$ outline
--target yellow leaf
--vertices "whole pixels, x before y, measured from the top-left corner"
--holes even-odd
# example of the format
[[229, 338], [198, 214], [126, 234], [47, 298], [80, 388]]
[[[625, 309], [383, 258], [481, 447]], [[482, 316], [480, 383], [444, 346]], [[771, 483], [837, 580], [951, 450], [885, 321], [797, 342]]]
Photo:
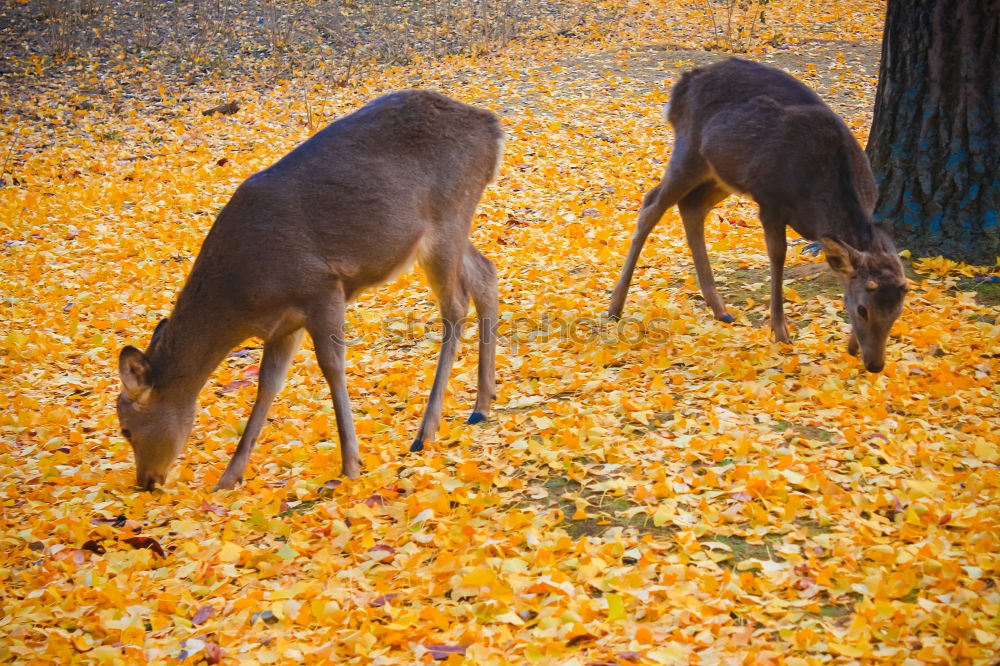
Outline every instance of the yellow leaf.
[[462, 579], [461, 583], [463, 587], [472, 587], [476, 588], [490, 586], [497, 582], [497, 578], [495, 572], [491, 569], [487, 567], [478, 567], [465, 574]]
[[791, 483], [795, 485], [801, 485], [805, 479], [804, 475], [798, 473], [791, 470], [785, 469], [787, 470], [781, 470], [781, 474]]
[[993, 644], [997, 639], [996, 635], [983, 630], [976, 627], [973, 631], [976, 638], [980, 643], [987, 644]]
[[983, 462], [996, 463], [1000, 457], [998, 454], [998, 447], [996, 443], [988, 441], [984, 439], [981, 439], [976, 442], [974, 449], [975, 456]]
[[680, 643], [673, 641], [669, 641], [657, 648], [647, 651], [646, 655], [650, 660], [660, 664], [687, 664], [689, 660], [690, 649], [686, 646]]
[[657, 510], [653, 513], [653, 523], [655, 527], [660, 527], [672, 521], [674, 515], [674, 510], [665, 504], [661, 504]]
[[230, 563], [234, 563], [240, 560], [243, 551], [242, 547], [232, 542], [225, 542], [217, 557], [221, 562]]
[[512, 611], [508, 611], [493, 618], [494, 622], [502, 622], [519, 626], [523, 625], [524, 623], [523, 619], [518, 615]]
[[831, 642], [829, 645], [830, 650], [837, 654], [850, 657], [861, 657], [866, 655], [869, 651], [868, 646], [849, 644], [835, 643]]
[[607, 593], [604, 596], [608, 606], [608, 613], [607, 618], [609, 622], [614, 622], [625, 618], [626, 616], [623, 602], [620, 596], [614, 593]]
[[78, 651], [83, 652], [90, 650], [93, 646], [89, 638], [84, 634], [75, 634], [73, 637], [72, 642], [74, 646]]

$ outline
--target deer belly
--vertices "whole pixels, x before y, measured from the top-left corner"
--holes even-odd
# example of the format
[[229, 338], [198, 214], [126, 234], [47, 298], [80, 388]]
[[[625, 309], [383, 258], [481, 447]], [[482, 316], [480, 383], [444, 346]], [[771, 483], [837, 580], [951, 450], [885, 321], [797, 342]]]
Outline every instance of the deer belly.
[[352, 299], [360, 292], [394, 281], [411, 269], [416, 262], [421, 260], [426, 254], [428, 243], [428, 234], [423, 233], [403, 252], [393, 256], [382, 257], [377, 260], [371, 260], [365, 264], [357, 266], [345, 280], [349, 292], [353, 294]]
[[732, 179], [727, 179], [720, 175], [713, 165], [709, 164], [709, 170], [714, 181], [719, 187], [726, 190], [731, 193], [740, 195], [749, 196], [749, 192], [744, 188], [735, 185]]

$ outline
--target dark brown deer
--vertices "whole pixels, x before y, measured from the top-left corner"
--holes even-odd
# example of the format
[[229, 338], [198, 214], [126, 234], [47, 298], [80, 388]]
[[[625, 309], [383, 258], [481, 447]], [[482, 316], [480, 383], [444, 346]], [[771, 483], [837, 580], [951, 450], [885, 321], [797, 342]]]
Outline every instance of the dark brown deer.
[[885, 345], [891, 326], [901, 312], [906, 285], [904, 271], [888, 234], [871, 221], [877, 193], [868, 159], [844, 122], [811, 89], [780, 70], [736, 58], [686, 72], [673, 89], [666, 115], [675, 132], [674, 150], [662, 181], [645, 196], [625, 263], [611, 299], [609, 317], [620, 317], [640, 251], [651, 231], [669, 207], [678, 205], [702, 294], [718, 320], [729, 323], [733, 321], [716, 289], [705, 244], [703, 220], [712, 207], [732, 193], [749, 194], [758, 205], [771, 267], [771, 327], [778, 342], [791, 341], [783, 310], [783, 268], [786, 252], [786, 224], [806, 239], [821, 241], [828, 262], [843, 284], [845, 304], [853, 328], [847, 347], [854, 356], [860, 351], [864, 365], [869, 372], [880, 372], [884, 366]]
[[471, 297], [475, 304], [479, 326], [478, 395], [469, 423], [485, 420], [495, 393], [495, 353], [497, 314], [497, 282], [495, 266], [473, 247], [468, 237], [473, 214], [485, 187], [498, 174], [504, 135], [494, 114], [427, 91], [403, 91], [381, 97], [323, 129], [268, 169], [254, 175], [241, 184], [211, 227], [171, 316], [159, 324], [145, 353], [129, 345], [120, 353], [119, 370], [124, 387], [116, 404], [122, 431], [135, 452], [138, 486], [148, 489], [163, 483], [170, 464], [180, 455], [192, 427], [198, 393], [216, 367], [235, 346], [253, 336], [264, 340], [256, 400], [243, 435], [217, 487], [232, 488], [242, 480], [249, 456], [306, 330], [314, 341], [318, 363], [330, 387], [338, 428], [343, 474], [354, 479], [359, 473], [359, 456], [345, 376], [345, 305], [364, 289], [392, 279], [416, 260], [421, 264], [438, 299], [444, 322], [442, 348], [426, 410], [411, 450], [420, 450], [434, 435], [441, 419], [442, 401]]

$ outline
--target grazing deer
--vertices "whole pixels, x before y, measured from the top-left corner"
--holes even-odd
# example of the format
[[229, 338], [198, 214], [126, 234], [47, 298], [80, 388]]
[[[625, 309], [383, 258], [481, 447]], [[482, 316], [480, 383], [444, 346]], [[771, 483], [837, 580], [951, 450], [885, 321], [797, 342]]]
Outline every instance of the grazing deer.
[[345, 306], [364, 289], [392, 279], [418, 260], [438, 298], [444, 322], [443, 345], [425, 413], [411, 450], [421, 450], [439, 427], [443, 399], [471, 295], [479, 323], [478, 395], [469, 423], [485, 420], [495, 393], [495, 355], [497, 312], [496, 267], [473, 247], [468, 237], [473, 214], [485, 187], [496, 177], [502, 156], [503, 134], [495, 115], [428, 91], [403, 91], [384, 96], [326, 127], [269, 168], [246, 179], [224, 207], [207, 236], [171, 316], [159, 324], [145, 353], [127, 345], [120, 354], [119, 367], [123, 388], [116, 404], [122, 431], [135, 452], [138, 485], [146, 490], [163, 483], [170, 464], [179, 456], [192, 427], [198, 393], [219, 363], [242, 341], [253, 336], [264, 339], [257, 394], [247, 426], [217, 487], [230, 489], [240, 482], [269, 409], [306, 330], [314, 341], [317, 361], [331, 389], [339, 436], [343, 474], [354, 479], [359, 473], [359, 455], [345, 378]]
[[717, 291], [704, 240], [704, 220], [711, 208], [732, 193], [749, 194], [758, 205], [771, 267], [771, 326], [778, 342], [790, 342], [783, 307], [783, 268], [786, 252], [786, 224], [807, 239], [821, 241], [828, 262], [843, 285], [845, 304], [852, 326], [847, 349], [855, 356], [859, 350], [866, 369], [874, 374], [884, 367], [885, 344], [892, 324], [901, 312], [906, 283], [904, 272], [889, 235], [871, 221], [877, 193], [868, 159], [844, 122], [810, 89], [783, 71], [748, 61], [731, 59], [685, 73], [672, 91], [666, 115], [675, 132], [674, 150], [662, 181], [645, 196], [622, 272], [611, 298], [609, 317], [620, 317], [640, 251], [651, 231], [669, 207], [678, 204], [701, 291], [717, 320], [733, 323]]

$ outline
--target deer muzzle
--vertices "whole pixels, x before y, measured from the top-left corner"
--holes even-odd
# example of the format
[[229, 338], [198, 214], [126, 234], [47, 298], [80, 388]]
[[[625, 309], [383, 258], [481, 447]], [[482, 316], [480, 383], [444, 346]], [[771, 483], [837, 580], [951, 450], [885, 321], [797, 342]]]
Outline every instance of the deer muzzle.
[[871, 373], [878, 373], [882, 371], [884, 367], [884, 361], [870, 361], [865, 364], [866, 370]]

